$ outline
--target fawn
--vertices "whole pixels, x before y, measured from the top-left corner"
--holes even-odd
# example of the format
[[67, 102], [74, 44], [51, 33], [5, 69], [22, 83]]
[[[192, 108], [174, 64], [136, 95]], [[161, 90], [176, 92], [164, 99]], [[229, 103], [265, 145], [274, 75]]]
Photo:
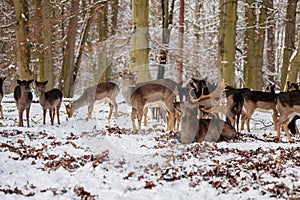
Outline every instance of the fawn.
[[0, 80], [0, 114], [1, 112], [0, 118], [3, 119], [4, 118], [3, 113], [3, 109], [1, 103], [2, 103], [3, 95], [4, 94], [3, 91], [3, 83], [6, 78], [7, 77], [1, 77]]
[[25, 109], [26, 111], [27, 126], [29, 127], [29, 115], [31, 104], [33, 97], [33, 96], [30, 90], [30, 84], [35, 80], [28, 80], [30, 81], [22, 80], [17, 80], [17, 85], [14, 90], [14, 97], [18, 111], [19, 117], [19, 121], [18, 125], [23, 127], [23, 113]]
[[60, 124], [59, 112], [62, 100], [62, 96], [63, 96], [62, 92], [58, 89], [54, 88], [46, 92], [46, 86], [48, 82], [48, 81], [41, 82], [35, 81], [37, 92], [39, 98], [39, 102], [43, 109], [43, 124], [46, 124], [46, 121], [45, 123], [47, 109], [49, 109], [49, 112], [51, 124], [52, 126], [54, 123], [54, 121], [55, 111], [57, 115], [58, 124]]
[[103, 83], [99, 83], [98, 85], [90, 87], [84, 90], [83, 94], [75, 101], [72, 103], [66, 105], [65, 104], [68, 117], [69, 118], [73, 117], [73, 112], [83, 106], [88, 105], [88, 115], [87, 120], [91, 119], [91, 115], [93, 111], [95, 101], [104, 101], [109, 103], [110, 109], [108, 119], [109, 120], [111, 119], [112, 111], [114, 107], [115, 113], [114, 115], [117, 120], [118, 110], [118, 105], [116, 101], [116, 96], [117, 96], [119, 92], [119, 88], [115, 83], [109, 82], [105, 82]]

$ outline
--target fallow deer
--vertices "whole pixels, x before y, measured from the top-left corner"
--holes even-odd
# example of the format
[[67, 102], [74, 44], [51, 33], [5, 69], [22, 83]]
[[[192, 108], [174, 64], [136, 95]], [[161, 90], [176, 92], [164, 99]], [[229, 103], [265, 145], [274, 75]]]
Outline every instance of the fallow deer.
[[[299, 131], [296, 125], [296, 120], [300, 119], [300, 116], [298, 115], [296, 115], [290, 122], [288, 125], [288, 128], [292, 134], [299, 134]], [[287, 82], [287, 91], [298, 91], [300, 90], [299, 87], [300, 83], [292, 83], [288, 81]]]
[[[132, 107], [131, 119], [134, 133], [141, 133], [141, 123], [142, 117], [145, 107], [148, 107], [148, 105], [155, 104], [167, 111], [168, 116], [167, 119], [167, 130], [171, 130], [174, 129], [174, 117], [175, 109], [172, 103], [175, 101], [177, 92], [176, 89], [177, 84], [172, 81], [169, 81], [169, 79], [160, 79], [153, 81], [145, 82], [137, 84], [135, 74], [127, 70], [123, 70], [119, 74], [122, 79], [122, 93], [125, 99], [126, 103]], [[136, 115], [138, 120], [138, 127], [136, 127], [135, 121]]]
[[256, 91], [244, 90], [244, 93], [242, 94], [244, 98], [244, 106], [245, 110], [242, 114], [241, 130], [244, 130], [244, 125], [246, 121], [248, 133], [249, 131], [250, 133], [250, 120], [255, 110], [261, 111], [264, 112], [269, 112], [272, 114], [272, 118], [274, 123], [275, 130], [276, 130], [277, 118], [278, 112], [276, 108], [276, 96], [275, 91], [271, 92]]
[[109, 103], [110, 109], [108, 117], [108, 120], [112, 119], [111, 118], [113, 108], [114, 110], [114, 116], [116, 120], [118, 116], [118, 105], [116, 101], [116, 96], [117, 96], [119, 92], [119, 88], [115, 83], [111, 82], [102, 82], [104, 83], [99, 83], [98, 85], [90, 87], [84, 90], [83, 94], [75, 101], [72, 103], [65, 105], [68, 118], [70, 118], [73, 116], [73, 112], [81, 107], [88, 105], [88, 113], [87, 120], [90, 120], [94, 107], [94, 103], [97, 102], [105, 102]]
[[3, 113], [3, 109], [1, 103], [2, 103], [3, 95], [4, 94], [3, 91], [3, 83], [6, 78], [7, 77], [1, 77], [0, 80], [0, 114], [1, 112], [0, 117], [2, 120], [4, 118]]
[[46, 123], [45, 121], [46, 117], [46, 113], [49, 108], [49, 113], [51, 124], [52, 125], [54, 125], [54, 121], [55, 113], [56, 111], [58, 124], [60, 124], [59, 112], [62, 100], [63, 95], [61, 91], [59, 89], [55, 88], [52, 89], [46, 92], [46, 86], [48, 82], [48, 81], [41, 82], [35, 81], [37, 93], [39, 98], [39, 102], [42, 107], [43, 111], [43, 122], [44, 126]]
[[292, 141], [291, 137], [289, 133], [288, 126], [289, 122], [297, 115], [300, 115], [300, 91], [291, 91], [289, 92], [282, 92], [277, 95], [277, 99], [276, 104], [279, 114], [280, 114], [276, 128], [277, 130], [277, 136], [279, 141], [280, 139], [280, 129], [281, 123], [283, 128], [283, 129], [286, 134], [289, 141], [292, 142]]
[[32, 93], [30, 90], [30, 84], [35, 80], [28, 80], [30, 81], [22, 80], [17, 80], [17, 85], [14, 90], [14, 97], [16, 105], [18, 112], [19, 117], [19, 121], [18, 125], [23, 127], [23, 113], [25, 109], [26, 111], [27, 126], [29, 127], [29, 115], [31, 104], [33, 97]]
[[198, 109], [198, 103], [188, 101], [184, 101], [180, 106], [180, 111], [182, 115], [181, 118], [181, 128], [180, 139], [181, 143], [188, 144], [194, 142], [200, 142], [204, 141], [217, 142], [221, 140], [229, 140], [235, 138], [236, 134], [236, 131], [232, 125], [226, 122], [219, 119], [197, 119]]

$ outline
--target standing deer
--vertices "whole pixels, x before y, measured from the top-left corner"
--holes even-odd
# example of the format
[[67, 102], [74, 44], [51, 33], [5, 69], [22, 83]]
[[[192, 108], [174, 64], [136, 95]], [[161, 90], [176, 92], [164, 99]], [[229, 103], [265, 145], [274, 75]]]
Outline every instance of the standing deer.
[[280, 114], [276, 128], [277, 130], [277, 136], [279, 141], [280, 139], [280, 129], [281, 123], [283, 128], [283, 129], [286, 134], [289, 141], [292, 142], [291, 136], [290, 136], [288, 128], [288, 125], [293, 118], [297, 115], [300, 115], [300, 91], [291, 91], [289, 92], [282, 92], [277, 95], [277, 99], [276, 104], [279, 114]]
[[[296, 115], [290, 122], [288, 125], [288, 128], [292, 134], [299, 134], [299, 131], [296, 125], [296, 120], [300, 119], [300, 116], [298, 115]], [[298, 91], [300, 90], [299, 87], [300, 83], [292, 83], [288, 81], [287, 82], [287, 91]]]
[[2, 103], [3, 95], [3, 83], [6, 78], [7, 77], [1, 77], [0, 80], [0, 114], [1, 112], [0, 118], [3, 119], [4, 118], [3, 113], [3, 109], [1, 103]]
[[17, 85], [14, 90], [14, 97], [18, 111], [19, 117], [19, 121], [18, 125], [23, 127], [23, 113], [25, 109], [26, 111], [27, 126], [29, 127], [29, 115], [31, 104], [33, 97], [33, 96], [30, 90], [30, 84], [35, 80], [28, 80], [30, 81], [22, 80], [17, 80]]
[[271, 91], [273, 92], [268, 92], [244, 90], [244, 93], [242, 94], [244, 98], [244, 105], [245, 111], [246, 112], [242, 113], [242, 117], [241, 130], [244, 130], [244, 125], [246, 121], [248, 133], [249, 131], [250, 133], [250, 120], [255, 110], [261, 111], [264, 112], [271, 112], [274, 124], [275, 129], [276, 131], [277, 118], [278, 112], [276, 108], [276, 96], [277, 96], [273, 90]]
[[[132, 107], [131, 119], [134, 133], [141, 133], [141, 123], [142, 117], [145, 107], [152, 104], [159, 104], [160, 107], [166, 110], [168, 115], [167, 120], [167, 130], [170, 130], [174, 129], [174, 123], [175, 109], [172, 103], [175, 101], [177, 92], [173, 88], [177, 88], [177, 84], [173, 85], [173, 82], [168, 79], [161, 79], [137, 84], [135, 74], [127, 70], [123, 70], [119, 74], [122, 79], [122, 93], [125, 99], [126, 103]], [[136, 126], [135, 121], [136, 115], [138, 120], [138, 129]]]
[[39, 98], [39, 102], [43, 109], [43, 123], [45, 126], [46, 122], [45, 123], [47, 109], [49, 109], [49, 113], [50, 117], [51, 125], [54, 125], [54, 121], [55, 113], [56, 111], [58, 124], [60, 124], [59, 112], [62, 100], [63, 95], [61, 91], [58, 89], [54, 88], [46, 92], [46, 86], [48, 82], [48, 81], [41, 82], [35, 81], [37, 92]]
[[116, 101], [116, 96], [117, 96], [119, 92], [119, 88], [115, 83], [109, 82], [102, 82], [104, 83], [99, 83], [98, 85], [90, 87], [84, 90], [83, 94], [75, 101], [74, 102], [67, 105], [66, 104], [66, 109], [68, 117], [69, 118], [73, 117], [73, 112], [81, 107], [88, 105], [88, 115], [87, 120], [91, 120], [91, 115], [93, 111], [94, 107], [94, 103], [97, 101], [104, 102], [108, 102], [110, 107], [109, 115], [108, 116], [108, 120], [112, 119], [111, 118], [113, 107], [115, 111], [114, 117], [117, 119], [118, 111], [118, 105]]
[[221, 140], [228, 140], [232, 139], [237, 135], [236, 131], [232, 125], [226, 122], [219, 119], [198, 119], [197, 116], [199, 107], [198, 103], [194, 103], [189, 101], [184, 101], [180, 106], [180, 111], [182, 115], [181, 118], [181, 128], [180, 141], [185, 144], [188, 144], [194, 142], [200, 142], [204, 141], [217, 142]]

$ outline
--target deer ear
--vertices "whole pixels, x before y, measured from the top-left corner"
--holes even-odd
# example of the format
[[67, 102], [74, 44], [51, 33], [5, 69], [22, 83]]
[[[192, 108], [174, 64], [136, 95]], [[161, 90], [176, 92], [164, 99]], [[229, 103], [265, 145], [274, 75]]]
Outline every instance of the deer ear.
[[18, 79], [17, 82], [20, 86], [22, 82], [22, 81]]
[[3, 80], [3, 82], [6, 78], [6, 76], [2, 78]]
[[35, 79], [33, 79], [32, 79], [28, 81], [30, 85], [34, 80]]
[[123, 72], [119, 72], [119, 76], [122, 77], [123, 77]]
[[48, 81], [44, 81], [44, 84], [47, 85]]

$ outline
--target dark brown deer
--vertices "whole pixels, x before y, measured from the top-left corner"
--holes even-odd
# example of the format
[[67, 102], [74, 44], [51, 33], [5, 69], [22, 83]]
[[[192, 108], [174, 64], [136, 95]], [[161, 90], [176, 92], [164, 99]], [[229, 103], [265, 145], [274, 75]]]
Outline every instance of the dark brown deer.
[[[296, 125], [296, 120], [300, 119], [300, 116], [298, 115], [296, 115], [290, 122], [288, 125], [288, 128], [292, 134], [299, 134], [299, 131]], [[287, 91], [298, 91], [300, 90], [299, 87], [300, 83], [292, 83], [288, 81], [287, 82]]]
[[288, 125], [293, 118], [297, 115], [300, 115], [300, 91], [291, 91], [289, 92], [282, 92], [277, 95], [277, 99], [276, 103], [279, 114], [280, 114], [276, 128], [277, 130], [277, 135], [279, 142], [280, 140], [280, 128], [282, 124], [283, 129], [286, 134], [289, 141], [291, 142], [294, 140], [292, 140], [288, 129]]
[[[175, 109], [172, 103], [175, 101], [177, 93], [177, 84], [174, 85], [173, 81], [169, 81], [169, 79], [160, 79], [153, 81], [146, 82], [137, 84], [135, 74], [127, 70], [124, 70], [119, 74], [122, 79], [122, 93], [125, 99], [126, 103], [132, 107], [131, 119], [134, 133], [141, 133], [141, 123], [142, 117], [145, 107], [152, 104], [159, 104], [159, 108], [160, 107], [167, 111], [168, 116], [167, 119], [167, 130], [174, 130], [174, 121]], [[136, 116], [138, 120], [138, 128], [136, 127], [135, 120]]]
[[19, 121], [18, 125], [22, 127], [23, 127], [23, 113], [25, 109], [26, 111], [26, 115], [27, 125], [29, 128], [29, 116], [31, 104], [33, 97], [32, 93], [30, 90], [30, 84], [35, 80], [28, 80], [30, 81], [22, 80], [17, 80], [17, 85], [14, 90], [14, 97], [17, 109], [18, 109]]
[[194, 142], [203, 142], [201, 141], [217, 142], [221, 140], [230, 140], [236, 137], [236, 131], [232, 125], [226, 122], [219, 119], [197, 119], [198, 109], [199, 108], [198, 103], [194, 103], [189, 101], [184, 101], [180, 106], [180, 110], [182, 115], [181, 118], [181, 128], [180, 141], [185, 144], [188, 144]]
[[252, 91], [248, 90], [244, 90], [244, 93], [242, 94], [244, 98], [244, 106], [245, 110], [242, 114], [241, 130], [244, 130], [244, 125], [246, 121], [248, 133], [249, 131], [250, 133], [250, 120], [255, 110], [261, 111], [264, 112], [268, 112], [272, 113], [272, 118], [274, 123], [274, 127], [276, 131], [277, 118], [278, 112], [276, 108], [276, 96], [275, 92]]
[[0, 114], [1, 112], [0, 117], [2, 120], [4, 118], [3, 114], [3, 110], [2, 105], [1, 105], [4, 93], [3, 92], [3, 83], [6, 78], [7, 77], [1, 77], [0, 80]]
[[41, 82], [35, 81], [37, 93], [39, 98], [39, 102], [42, 107], [43, 111], [43, 124], [46, 124], [46, 113], [49, 108], [49, 113], [51, 124], [52, 125], [54, 125], [55, 112], [57, 115], [57, 120], [59, 125], [60, 123], [59, 112], [62, 100], [63, 95], [61, 91], [58, 89], [54, 88], [46, 92], [46, 86], [48, 82], [48, 81]]
[[88, 113], [87, 120], [90, 120], [94, 107], [95, 102], [105, 102], [109, 103], [110, 109], [108, 117], [108, 120], [112, 119], [111, 118], [113, 108], [115, 111], [114, 115], [115, 119], [117, 119], [118, 113], [118, 105], [116, 101], [116, 96], [117, 96], [119, 92], [119, 88], [115, 83], [109, 82], [102, 82], [104, 83], [99, 83], [98, 85], [90, 87], [84, 90], [83, 94], [75, 101], [74, 102], [67, 105], [66, 104], [66, 109], [68, 117], [69, 118], [73, 117], [73, 112], [81, 107], [88, 105]]

